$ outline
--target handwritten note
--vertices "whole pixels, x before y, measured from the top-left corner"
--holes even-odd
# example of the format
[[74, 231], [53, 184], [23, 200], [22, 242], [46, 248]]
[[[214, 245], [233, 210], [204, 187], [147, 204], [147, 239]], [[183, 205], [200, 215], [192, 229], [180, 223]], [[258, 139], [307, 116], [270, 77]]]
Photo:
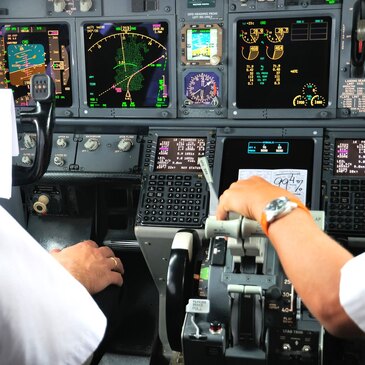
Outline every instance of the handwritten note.
[[307, 181], [308, 171], [303, 169], [240, 169], [238, 179], [246, 179], [254, 175], [259, 176], [263, 178], [273, 184], [289, 191], [294, 194], [305, 204], [306, 199]]

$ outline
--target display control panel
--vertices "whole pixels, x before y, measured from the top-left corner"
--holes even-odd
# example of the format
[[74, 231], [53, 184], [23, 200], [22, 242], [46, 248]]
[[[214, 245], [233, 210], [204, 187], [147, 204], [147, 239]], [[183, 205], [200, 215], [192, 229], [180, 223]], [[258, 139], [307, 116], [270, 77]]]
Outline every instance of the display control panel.
[[[137, 135], [129, 134], [80, 134], [60, 133], [56, 132], [53, 136], [52, 151], [50, 161], [48, 168], [48, 173], [69, 173], [74, 174], [81, 173], [92, 173], [96, 175], [103, 173], [108, 173], [112, 175], [125, 174], [137, 174], [140, 170], [139, 166], [140, 150], [140, 139]], [[35, 158], [36, 150], [36, 133], [19, 133], [19, 148], [20, 152], [19, 156], [13, 158], [14, 164], [21, 166], [28, 167], [32, 166]]]

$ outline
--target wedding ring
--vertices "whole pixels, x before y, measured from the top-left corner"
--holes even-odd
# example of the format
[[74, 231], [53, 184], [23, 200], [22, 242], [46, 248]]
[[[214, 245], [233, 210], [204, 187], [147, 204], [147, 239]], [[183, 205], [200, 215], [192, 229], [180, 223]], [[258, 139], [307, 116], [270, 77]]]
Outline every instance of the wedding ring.
[[115, 269], [116, 268], [118, 267], [118, 263], [115, 257], [110, 257], [111, 261], [112, 259], [115, 265]]

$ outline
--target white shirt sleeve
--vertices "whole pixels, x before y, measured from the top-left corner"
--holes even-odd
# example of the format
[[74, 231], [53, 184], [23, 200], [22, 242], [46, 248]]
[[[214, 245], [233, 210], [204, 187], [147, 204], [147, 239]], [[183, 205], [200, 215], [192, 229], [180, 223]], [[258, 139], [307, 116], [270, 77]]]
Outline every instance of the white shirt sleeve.
[[358, 325], [361, 330], [365, 332], [365, 279], [364, 281], [365, 273], [365, 253], [355, 257], [346, 263], [341, 270], [340, 287], [340, 302], [345, 311], [354, 322]]
[[85, 288], [75, 279], [20, 226], [0, 205], [0, 361], [2, 365], [62, 365], [79, 365], [84, 363], [94, 351], [103, 337], [106, 326], [106, 318]]

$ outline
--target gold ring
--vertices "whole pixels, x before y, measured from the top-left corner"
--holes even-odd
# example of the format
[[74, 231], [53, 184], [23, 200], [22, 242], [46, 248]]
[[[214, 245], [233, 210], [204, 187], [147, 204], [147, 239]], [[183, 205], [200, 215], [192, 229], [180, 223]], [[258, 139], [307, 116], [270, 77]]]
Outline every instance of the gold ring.
[[110, 257], [111, 261], [112, 259], [115, 265], [115, 269], [116, 268], [118, 267], [118, 263], [115, 257]]

